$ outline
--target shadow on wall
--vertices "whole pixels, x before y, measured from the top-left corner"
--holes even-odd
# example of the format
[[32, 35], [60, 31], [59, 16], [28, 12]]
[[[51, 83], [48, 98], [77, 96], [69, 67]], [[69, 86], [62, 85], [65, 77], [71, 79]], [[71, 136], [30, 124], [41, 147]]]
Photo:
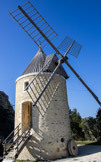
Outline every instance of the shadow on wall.
[[[60, 158], [67, 157], [67, 152], [68, 152], [66, 148], [65, 147], [65, 143], [64, 145], [63, 141], [61, 141], [51, 138], [51, 136], [47, 135], [49, 136], [44, 135], [44, 131], [43, 133], [39, 128], [38, 133], [33, 130], [33, 134], [30, 138], [26, 146], [27, 149], [32, 156], [33, 157], [37, 160], [45, 160], [49, 159], [47, 160], [57, 159], [58, 156], [58, 160]], [[42, 137], [44, 136], [44, 137], [45, 138]]]
[[37, 160], [42, 160], [51, 159], [50, 153], [42, 148], [41, 146], [41, 142], [39, 140], [32, 136], [28, 142], [26, 147], [27, 147], [28, 150], [33, 157]]

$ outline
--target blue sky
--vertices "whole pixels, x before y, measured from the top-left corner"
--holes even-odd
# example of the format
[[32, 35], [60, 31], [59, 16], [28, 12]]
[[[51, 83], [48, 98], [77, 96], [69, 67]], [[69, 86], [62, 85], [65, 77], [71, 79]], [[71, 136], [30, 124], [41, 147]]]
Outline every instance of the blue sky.
[[[74, 39], [82, 45], [82, 48], [80, 53], [78, 59], [68, 54], [69, 62], [79, 74], [95, 93], [101, 101], [101, 77], [100, 73], [101, 69], [101, 1], [99, 0], [55, 0], [30, 0], [30, 1], [53, 28], [57, 32], [58, 36], [53, 42], [57, 46], [63, 39], [67, 35]], [[22, 4], [26, 2], [26, 0], [0, 0], [0, 90], [5, 92], [9, 97], [11, 104], [14, 105], [15, 103], [15, 80], [19, 77], [30, 62], [36, 53], [38, 48], [34, 43], [28, 36], [21, 28], [12, 18], [8, 13], [8, 11], [12, 11], [17, 8], [17, 5]], [[70, 77], [67, 81], [67, 89], [69, 105], [71, 109], [76, 108], [82, 117], [86, 117], [91, 116], [95, 117], [97, 110], [99, 106], [83, 85], [80, 82], [67, 66], [65, 66], [66, 71]], [[51, 48], [47, 47], [48, 48], [44, 50], [47, 55], [55, 52]]]

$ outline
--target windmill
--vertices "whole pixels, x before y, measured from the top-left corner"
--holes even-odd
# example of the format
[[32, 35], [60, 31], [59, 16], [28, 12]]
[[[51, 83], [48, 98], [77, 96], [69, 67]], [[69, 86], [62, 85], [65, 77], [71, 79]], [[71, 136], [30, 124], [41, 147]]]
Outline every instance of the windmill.
[[[80, 51], [81, 47], [75, 40], [73, 40], [67, 36], [66, 37], [58, 47], [57, 49], [54, 44], [50, 41], [56, 36], [58, 35], [56, 33], [51, 27], [40, 14], [30, 2], [28, 1], [29, 2], [21, 6], [17, 6], [19, 7], [11, 13], [10, 14], [15, 20], [22, 28], [30, 37], [37, 45], [39, 47], [40, 43], [42, 48], [43, 48], [48, 44], [51, 46], [60, 57], [60, 59], [58, 62], [57, 68], [54, 70], [53, 77], [58, 67], [59, 69], [60, 64], [65, 63], [71, 70], [81, 82], [87, 89], [95, 99], [97, 101], [100, 106], [101, 104], [101, 103], [98, 98], [94, 93], [83, 80], [73, 68], [70, 64], [69, 65], [67, 54], [69, 54], [73, 55], [77, 57]], [[66, 52], [65, 53], [64, 56], [62, 55], [58, 49], [61, 49]], [[32, 36], [33, 32], [36, 35]], [[24, 10], [23, 7], [27, 6]], [[26, 23], [26, 24], [24, 27], [23, 24]], [[21, 23], [19, 22], [22, 20], [23, 20]], [[30, 27], [28, 28], [26, 30], [26, 27]], [[35, 28], [33, 31], [32, 28]], [[49, 83], [51, 81], [50, 79]], [[30, 9], [29, 11], [27, 10]], [[33, 13], [32, 15], [30, 14]], [[30, 5], [28, 6], [26, 5]], [[34, 10], [34, 14], [33, 12]], [[15, 14], [16, 12], [16, 16]], [[33, 18], [34, 16], [34, 20]], [[27, 11], [29, 12], [26, 12]], [[30, 31], [32, 32], [29, 32]]]
[[[19, 155], [19, 158], [24, 160], [22, 156], [29, 147], [30, 153], [34, 154], [34, 158], [39, 159], [43, 158], [44, 159], [53, 159], [68, 156], [68, 151], [71, 156], [76, 156], [78, 151], [75, 142], [71, 138], [69, 122], [69, 119], [64, 122], [62, 126], [64, 126], [68, 121], [68, 129], [66, 129], [67, 125], [62, 129], [60, 134], [56, 133], [62, 139], [60, 144], [58, 137], [56, 142], [56, 138], [54, 134], [53, 129], [51, 130], [52, 134], [51, 140], [49, 142], [49, 133], [47, 138], [47, 134], [46, 125], [44, 126], [44, 124], [48, 123], [48, 130], [50, 126], [52, 128], [46, 119], [47, 114], [51, 116], [53, 114], [49, 114], [50, 108], [52, 104], [57, 108], [57, 103], [53, 104], [55, 99], [57, 102], [57, 92], [59, 97], [58, 102], [62, 102], [60, 93], [61, 95], [60, 89], [63, 93], [63, 96], [65, 96], [64, 92], [65, 90], [61, 88], [64, 82], [62, 77], [56, 75], [58, 74], [63, 76], [67, 79], [68, 77], [65, 72], [62, 66], [63, 62], [67, 65], [80, 81], [87, 89], [95, 99], [100, 106], [101, 104], [98, 98], [95, 94], [88, 86], [73, 68], [68, 61], [68, 53], [76, 57], [77, 57], [81, 49], [81, 45], [74, 40], [67, 36], [65, 38], [60, 44], [57, 48], [52, 42], [53, 38], [57, 36], [56, 32], [52, 28], [29, 1], [22, 6], [18, 6], [18, 8], [9, 14], [14, 18], [14, 19], [29, 36], [35, 43], [39, 48], [39, 50], [35, 57], [35, 58], [24, 72], [23, 75], [27, 74], [31, 69], [34, 62], [34, 69], [38, 70], [36, 75], [30, 76], [30, 80], [24, 80], [23, 76], [20, 77], [18, 82], [16, 82], [18, 87], [17, 93], [18, 93], [20, 97], [16, 98], [18, 103], [19, 98], [22, 99], [25, 92], [24, 100], [27, 98], [27, 92], [30, 100], [21, 104], [23, 108], [22, 113], [17, 109], [16, 116], [17, 120], [15, 130], [18, 126], [20, 120], [18, 116], [18, 113], [23, 116], [26, 116], [26, 114], [31, 115], [33, 110], [37, 114], [32, 118], [36, 119], [33, 121], [39, 120], [37, 122], [40, 126], [40, 128], [46, 128], [42, 130], [39, 129], [35, 131], [40, 137], [34, 136], [30, 139], [33, 141], [35, 137], [39, 138], [35, 141], [41, 145], [37, 147], [40, 153], [36, 156], [32, 151], [35, 147], [31, 151], [29, 143], [27, 148]], [[25, 121], [20, 124], [22, 128], [19, 129], [23, 132], [20, 135], [21, 139], [26, 132], [26, 129], [28, 133], [27, 125], [31, 123], [31, 118], [25, 117]], [[46, 57], [42, 49], [48, 44], [51, 46], [55, 52], [54, 56]], [[61, 111], [59, 106], [58, 110], [60, 113], [56, 119], [59, 119], [64, 114], [63, 119], [69, 112], [64, 113], [65, 111], [65, 106], [62, 104]], [[20, 88], [19, 88], [23, 81], [24, 83], [24, 92], [20, 95]], [[38, 58], [42, 58], [40, 66], [37, 67], [36, 62], [38, 63]], [[27, 159], [33, 160], [32, 156], [28, 155]], [[65, 53], [63, 56], [60, 52], [62, 49]], [[55, 122], [55, 129], [60, 129], [60, 126], [57, 127]], [[59, 59], [56, 57], [56, 53], [61, 58]], [[17, 150], [19, 145], [17, 142]], [[53, 145], [55, 144], [55, 146], [50, 146], [50, 144]], [[32, 111], [31, 109], [31, 105], [33, 109]], [[66, 105], [67, 99], [65, 103]], [[62, 112], [63, 108], [64, 112]], [[38, 110], [38, 114], [36, 111]], [[29, 75], [26, 76], [29, 77]]]

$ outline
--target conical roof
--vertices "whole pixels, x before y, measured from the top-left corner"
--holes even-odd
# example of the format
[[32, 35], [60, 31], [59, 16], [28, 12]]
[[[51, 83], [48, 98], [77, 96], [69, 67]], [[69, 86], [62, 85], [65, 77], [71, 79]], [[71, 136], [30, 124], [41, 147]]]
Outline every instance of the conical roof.
[[[58, 59], [56, 55], [57, 54], [53, 54], [46, 56], [45, 54], [41, 48], [39, 48], [39, 49], [34, 58], [33, 58], [31, 62], [22, 74], [23, 75], [31, 73], [39, 72], [43, 67], [44, 65], [48, 63], [49, 59], [50, 61], [50, 63], [44, 68], [43, 72], [53, 72], [57, 64]], [[68, 76], [64, 69], [62, 65], [58, 68], [58, 69], [56, 73], [61, 75], [65, 77], [67, 80]]]

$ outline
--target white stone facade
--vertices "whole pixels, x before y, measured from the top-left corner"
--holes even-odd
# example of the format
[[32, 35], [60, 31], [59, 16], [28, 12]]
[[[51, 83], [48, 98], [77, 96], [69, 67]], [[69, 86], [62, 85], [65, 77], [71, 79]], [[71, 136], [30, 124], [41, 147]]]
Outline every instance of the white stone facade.
[[[50, 105], [43, 118], [41, 116], [36, 106], [32, 107], [32, 111], [30, 119], [31, 121], [32, 126], [31, 133], [32, 135], [30, 139], [18, 157], [18, 159], [23, 160], [27, 160], [48, 159], [57, 159], [59, 158], [68, 156], [68, 152], [67, 145], [68, 141], [71, 137], [70, 127], [69, 118], [69, 113], [67, 95], [66, 85], [66, 81], [65, 78], [57, 74], [55, 76], [56, 80], [60, 83], [58, 88], [50, 104]], [[30, 103], [32, 102], [29, 96], [25, 90], [24, 92], [24, 83], [27, 82], [31, 82], [34, 76], [35, 76], [35, 72], [34, 74], [23, 75], [23, 76], [18, 78], [16, 82], [16, 97], [15, 118], [15, 128], [20, 122], [22, 126], [23, 124], [24, 119], [21, 119], [25, 116], [21, 113], [24, 112], [23, 107], [23, 103]], [[44, 73], [40, 75], [42, 81], [44, 75], [50, 76], [50, 73]], [[52, 81], [54, 85], [54, 78]], [[45, 85], [44, 81], [43, 82]], [[26, 112], [25, 115], [26, 117]]]

